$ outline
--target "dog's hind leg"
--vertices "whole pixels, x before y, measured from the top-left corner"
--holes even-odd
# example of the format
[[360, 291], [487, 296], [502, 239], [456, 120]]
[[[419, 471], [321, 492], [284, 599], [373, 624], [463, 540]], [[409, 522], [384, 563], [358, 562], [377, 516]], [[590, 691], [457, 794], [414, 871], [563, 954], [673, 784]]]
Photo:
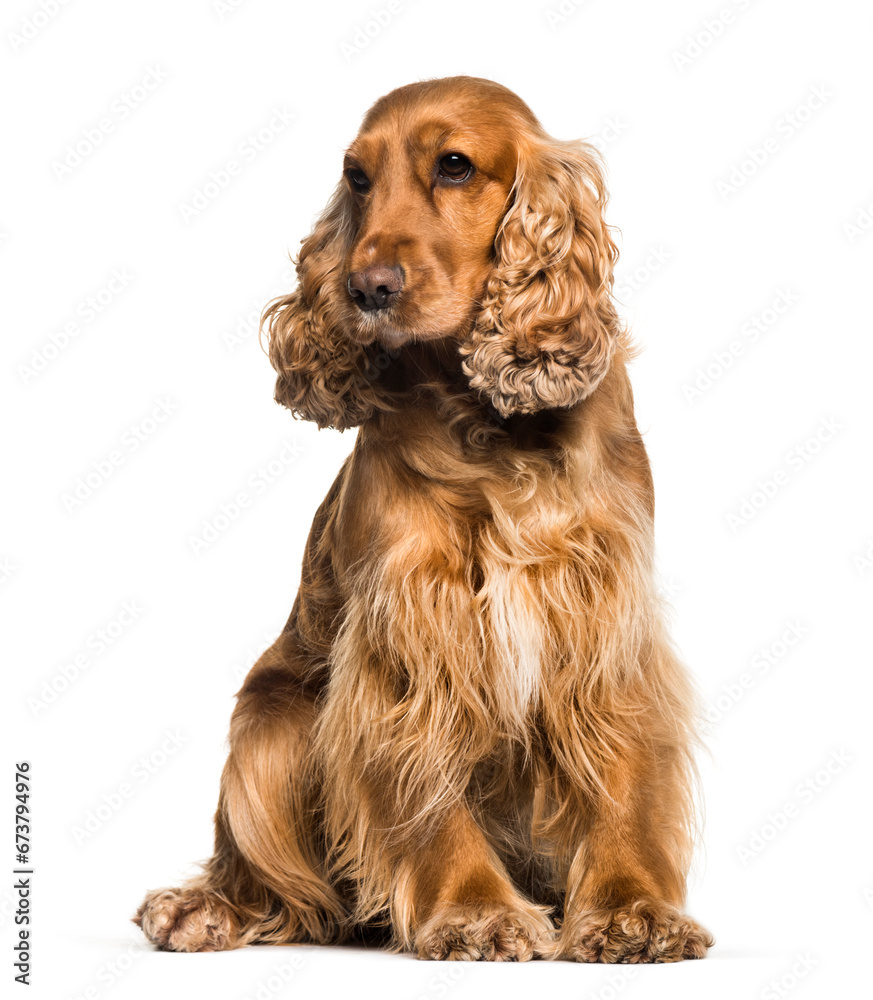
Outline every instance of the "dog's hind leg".
[[316, 691], [304, 678], [304, 661], [292, 634], [284, 633], [250, 670], [231, 721], [230, 753], [224, 769], [216, 821], [215, 852], [201, 874], [179, 888], [150, 891], [133, 919], [159, 949], [188, 952], [231, 949], [254, 943], [325, 942], [336, 938], [343, 923], [343, 906], [337, 894], [321, 874], [322, 852], [317, 820], [318, 808], [309, 752], [310, 734], [316, 715]]

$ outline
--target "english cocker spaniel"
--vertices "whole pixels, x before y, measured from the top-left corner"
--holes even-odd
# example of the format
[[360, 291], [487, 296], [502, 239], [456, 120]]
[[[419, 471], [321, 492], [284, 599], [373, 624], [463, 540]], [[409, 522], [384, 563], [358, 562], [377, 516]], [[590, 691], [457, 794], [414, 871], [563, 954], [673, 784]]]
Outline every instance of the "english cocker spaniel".
[[626, 370], [630, 349], [610, 292], [617, 253], [603, 214], [606, 199], [598, 155], [588, 144], [551, 139], [522, 100], [495, 82], [458, 76], [400, 87], [375, 103], [345, 156], [342, 180], [298, 255], [298, 290], [270, 304], [264, 316], [279, 403], [323, 428], [358, 428], [354, 448], [317, 513], [309, 535], [299, 592], [282, 635], [252, 668], [238, 696], [216, 818], [215, 853], [193, 882], [148, 894], [134, 919], [157, 947], [177, 951], [230, 949], [253, 943], [331, 942], [380, 926], [392, 947], [433, 959], [524, 960], [541, 955], [590, 962], [668, 962], [704, 956], [713, 939], [681, 910], [692, 843], [695, 708], [690, 682], [665, 633], [652, 575], [653, 489]]

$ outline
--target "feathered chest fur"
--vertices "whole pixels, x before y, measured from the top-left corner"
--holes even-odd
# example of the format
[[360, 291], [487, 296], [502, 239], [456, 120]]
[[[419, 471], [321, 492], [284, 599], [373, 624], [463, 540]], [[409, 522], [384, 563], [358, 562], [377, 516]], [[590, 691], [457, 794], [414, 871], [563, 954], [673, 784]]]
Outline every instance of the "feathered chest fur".
[[583, 463], [570, 428], [545, 438], [538, 429], [535, 447], [507, 447], [506, 436], [490, 450], [461, 448], [454, 430], [428, 422], [428, 438], [415, 435], [414, 420], [405, 422], [402, 438], [361, 434], [346, 469], [335, 523], [334, 549], [344, 565], [341, 575], [346, 593], [344, 620], [334, 652], [334, 669], [361, 662], [362, 653], [380, 660], [372, 668], [393, 673], [399, 700], [445, 695], [458, 710], [486, 718], [495, 732], [528, 739], [531, 712], [548, 693], [550, 677], [579, 661], [578, 651], [596, 647], [593, 634], [608, 591], [612, 590], [613, 543], [602, 527], [599, 472]]

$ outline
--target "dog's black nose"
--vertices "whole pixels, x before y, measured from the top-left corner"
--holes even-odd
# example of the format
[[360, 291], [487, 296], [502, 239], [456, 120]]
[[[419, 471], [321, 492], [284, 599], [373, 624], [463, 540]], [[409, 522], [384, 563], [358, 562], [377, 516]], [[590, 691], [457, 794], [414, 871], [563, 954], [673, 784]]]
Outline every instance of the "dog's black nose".
[[390, 267], [375, 265], [349, 275], [347, 286], [349, 293], [357, 306], [363, 311], [373, 311], [385, 308], [390, 304], [403, 287], [403, 270], [399, 267]]

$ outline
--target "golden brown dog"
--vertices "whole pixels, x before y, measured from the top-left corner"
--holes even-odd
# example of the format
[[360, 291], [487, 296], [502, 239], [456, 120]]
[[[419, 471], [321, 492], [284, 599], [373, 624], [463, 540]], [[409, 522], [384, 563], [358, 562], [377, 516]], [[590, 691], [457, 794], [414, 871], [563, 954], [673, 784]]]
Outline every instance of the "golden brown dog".
[[373, 105], [346, 156], [342, 182], [298, 255], [298, 291], [271, 304], [264, 315], [279, 402], [322, 427], [359, 428], [354, 449], [313, 521], [296, 601], [282, 635], [249, 672], [234, 712], [217, 816], [215, 852], [198, 878], [181, 888], [150, 892], [135, 918], [155, 945], [178, 951], [222, 950], [252, 943], [331, 942], [367, 927], [387, 927], [393, 946], [436, 959], [524, 960], [537, 955], [606, 962], [661, 962], [703, 957], [712, 939], [681, 911], [692, 840], [694, 706], [689, 681], [664, 632], [652, 571], [653, 491], [625, 367], [630, 351], [610, 294], [616, 251], [603, 217], [605, 195], [597, 154], [583, 143], [552, 140], [520, 98], [489, 80], [459, 77], [401, 87]]

